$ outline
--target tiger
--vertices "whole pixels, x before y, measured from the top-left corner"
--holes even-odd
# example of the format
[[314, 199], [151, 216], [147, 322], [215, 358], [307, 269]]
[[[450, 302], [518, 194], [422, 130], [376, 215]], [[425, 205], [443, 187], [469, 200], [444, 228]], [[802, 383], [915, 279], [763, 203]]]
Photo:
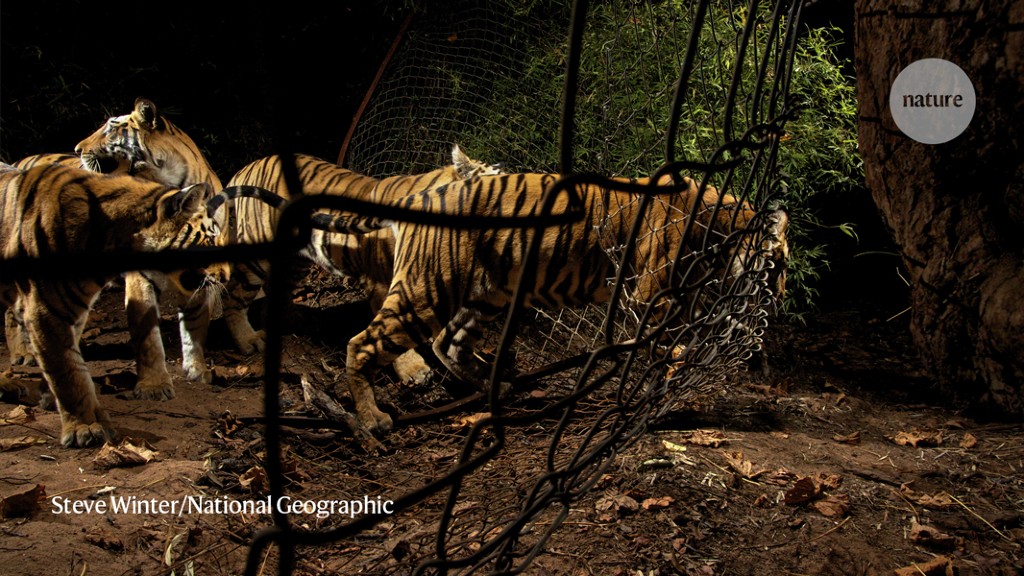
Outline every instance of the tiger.
[[[456, 143], [451, 152], [452, 164], [423, 174], [378, 179], [345, 169], [313, 156], [296, 154], [294, 161], [303, 193], [342, 195], [388, 203], [415, 192], [453, 181], [501, 173], [503, 165], [489, 164], [469, 158]], [[382, 302], [391, 281], [393, 238], [389, 229], [365, 235], [329, 234], [314, 229], [311, 240], [301, 253], [303, 257], [335, 275], [356, 280], [368, 295], [371, 307], [376, 310]], [[248, 308], [258, 295], [268, 276], [268, 262], [235, 262], [223, 301], [223, 317], [239, 349], [245, 354], [264, 350], [264, 332], [254, 330], [248, 318]], [[236, 202], [233, 211], [228, 216], [227, 230], [218, 239], [218, 243], [258, 243], [272, 240], [279, 213], [264, 204], [243, 199]], [[282, 157], [274, 155], [253, 162], [239, 170], [228, 182], [228, 186], [251, 185], [271, 190], [286, 198], [290, 196], [282, 172]], [[399, 380], [421, 381], [430, 374], [430, 368], [414, 350], [394, 363]]]
[[[348, 342], [346, 367], [349, 389], [360, 422], [374, 433], [385, 433], [393, 427], [392, 418], [377, 407], [371, 383], [378, 371], [402, 353], [432, 339], [434, 354], [456, 377], [478, 384], [489, 371], [472, 348], [482, 334], [483, 322], [496, 316], [511, 302], [535, 229], [469, 229], [396, 221], [343, 212], [323, 228], [353, 235], [391, 227], [395, 241], [392, 279], [386, 296], [370, 325]], [[744, 240], [722, 262], [734, 276], [737, 266], [751, 266], [750, 257], [762, 254], [772, 262], [772, 277], [766, 281], [780, 296], [784, 291], [788, 217], [783, 209], [771, 210], [762, 221], [748, 203], [682, 176], [679, 193], [651, 197], [631, 262], [634, 271], [648, 271], [637, 280], [627, 301], [656, 305], [660, 286], [668, 286], [671, 260], [679, 249], [698, 250], [708, 231], [726, 237], [753, 224], [765, 229], [760, 241]], [[614, 276], [614, 263], [607, 249], [629, 244], [632, 224], [637, 215], [639, 193], [622, 191], [652, 184], [647, 178], [638, 180], [614, 179], [612, 188], [590, 183], [574, 185], [582, 204], [582, 219], [542, 230], [535, 279], [525, 296], [524, 305], [533, 308], [607, 302], [611, 295], [608, 279]], [[543, 195], [560, 177], [553, 174], [508, 174], [457, 181], [406, 197], [396, 205], [418, 211], [465, 216], [483, 215], [526, 216], [537, 214]], [[553, 213], [564, 213], [569, 205], [564, 192], [554, 202]], [[697, 209], [696, 226], [686, 227], [686, 220]], [[658, 186], [672, 183], [671, 174], [657, 180]]]
[[[101, 173], [123, 173], [177, 188], [202, 183], [219, 192], [224, 188], [221, 181], [191, 137], [160, 113], [156, 105], [149, 99], [137, 98], [131, 113], [111, 117], [92, 134], [77, 144], [74, 150], [84, 168]], [[188, 380], [211, 384], [213, 377], [205, 359], [205, 345], [212, 307], [219, 294], [211, 291], [186, 300], [176, 297], [162, 273], [145, 271], [128, 272], [125, 277], [125, 301], [131, 341], [136, 360], [139, 385], [134, 389], [137, 397], [149, 399], [169, 399], [175, 394], [172, 379], [167, 367], [165, 353], [159, 329], [159, 300], [163, 292], [168, 292], [177, 307], [182, 349], [182, 368]]]
[[[103, 175], [59, 164], [40, 163], [24, 171], [14, 168], [0, 170], [0, 248], [3, 259], [71, 255], [94, 258], [112, 250], [153, 251], [184, 248], [213, 240], [206, 235], [210, 217], [205, 205], [213, 196], [213, 188], [205, 182], [178, 189], [124, 175]], [[23, 277], [4, 274], [0, 280], [0, 303], [17, 311], [45, 379], [53, 392], [61, 419], [61, 444], [70, 447], [83, 447], [116, 437], [111, 420], [100, 404], [79, 345], [88, 312], [103, 288], [117, 274], [99, 274], [78, 278]], [[226, 265], [214, 264], [197, 273], [189, 270], [167, 273], [164, 277], [175, 290], [184, 295], [194, 294], [209, 284], [223, 283], [228, 272]]]

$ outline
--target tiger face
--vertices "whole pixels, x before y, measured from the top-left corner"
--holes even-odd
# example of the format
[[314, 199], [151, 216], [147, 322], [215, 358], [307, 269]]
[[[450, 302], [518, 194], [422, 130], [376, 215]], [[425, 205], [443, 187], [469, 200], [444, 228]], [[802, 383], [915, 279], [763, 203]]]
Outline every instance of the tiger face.
[[[135, 249], [143, 251], [153, 251], [169, 249], [185, 249], [197, 247], [213, 247], [220, 230], [217, 222], [210, 216], [206, 207], [213, 196], [212, 187], [206, 184], [198, 184], [188, 188], [192, 193], [187, 196], [169, 197], [160, 203], [156, 220], [149, 226], [135, 234]], [[179, 270], [165, 273], [171, 284], [182, 296], [191, 297], [203, 288], [214, 286], [219, 287], [229, 279], [230, 269], [226, 263], [216, 263], [203, 268]]]

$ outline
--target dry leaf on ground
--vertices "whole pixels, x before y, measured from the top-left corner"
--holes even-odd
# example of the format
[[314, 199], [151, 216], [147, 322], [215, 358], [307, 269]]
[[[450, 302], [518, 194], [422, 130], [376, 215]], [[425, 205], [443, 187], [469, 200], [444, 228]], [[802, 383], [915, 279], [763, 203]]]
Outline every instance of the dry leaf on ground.
[[895, 576], [953, 576], [957, 573], [952, 560], [945, 556], [938, 556], [926, 562], [915, 563], [909, 566], [901, 568], [895, 570]]
[[683, 443], [700, 446], [706, 446], [715, 448], [727, 443], [727, 439], [722, 432], [715, 430], [695, 430], [681, 436], [679, 440]]
[[260, 495], [264, 494], [268, 491], [269, 487], [266, 474], [263, 468], [259, 466], [255, 466], [238, 476], [239, 484], [243, 489], [248, 489], [253, 494]]
[[614, 494], [607, 493], [595, 502], [595, 507], [599, 514], [600, 521], [611, 521], [616, 519], [620, 516], [624, 516], [639, 511], [640, 505], [635, 499], [627, 495], [619, 493]]
[[850, 507], [849, 496], [845, 494], [839, 494], [835, 495], [829, 495], [824, 499], [812, 502], [811, 506], [824, 516], [832, 518], [845, 516], [849, 511]]
[[915, 521], [912, 521], [911, 530], [909, 536], [911, 542], [928, 547], [945, 550], [949, 550], [955, 547], [956, 541], [954, 537], [944, 533], [933, 527], [926, 525], [919, 524]]
[[36, 486], [23, 492], [11, 495], [0, 499], [0, 518], [11, 518], [28, 516], [40, 508], [40, 503], [46, 499], [45, 485], [37, 484]]
[[898, 432], [893, 439], [896, 444], [904, 446], [921, 447], [932, 447], [941, 445], [942, 440], [942, 436], [941, 432], [935, 431], [927, 431], [915, 430], [911, 432]]
[[14, 408], [1, 418], [0, 419], [0, 424], [24, 424], [30, 422], [35, 421], [35, 409], [31, 407], [19, 405]]
[[923, 494], [915, 492], [908, 485], [904, 484], [900, 486], [900, 494], [912, 503], [928, 508], [935, 509], [951, 508], [956, 505], [951, 495], [944, 491], [933, 494]]
[[859, 444], [861, 439], [861, 435], [860, 431], [856, 431], [846, 435], [833, 435], [832, 439], [836, 442], [846, 444]]
[[765, 468], [755, 468], [753, 463], [744, 459], [742, 452], [722, 452], [730, 468], [744, 477], [749, 479], [753, 479], [767, 472]]
[[134, 440], [126, 437], [118, 446], [106, 442], [93, 460], [94, 465], [100, 468], [108, 469], [118, 467], [126, 467], [142, 465], [148, 463], [159, 455], [145, 440]]
[[39, 444], [44, 444], [47, 442], [44, 438], [33, 436], [20, 436], [22, 437], [6, 438], [0, 439], [0, 452], [4, 452], [22, 449]]
[[461, 416], [456, 419], [451, 426], [457, 429], [468, 428], [487, 418], [491, 417], [491, 413], [487, 412], [483, 412]]
[[959, 444], [960, 447], [966, 449], [972, 448], [976, 446], [978, 442], [977, 438], [969, 432], [965, 433]]
[[792, 506], [797, 506], [811, 501], [820, 497], [820, 489], [811, 477], [804, 477], [797, 480], [794, 486], [785, 492], [784, 499], [784, 504]]
[[641, 507], [646, 510], [655, 510], [667, 508], [675, 501], [671, 496], [662, 496], [664, 497], [652, 498], [648, 498], [642, 501]]

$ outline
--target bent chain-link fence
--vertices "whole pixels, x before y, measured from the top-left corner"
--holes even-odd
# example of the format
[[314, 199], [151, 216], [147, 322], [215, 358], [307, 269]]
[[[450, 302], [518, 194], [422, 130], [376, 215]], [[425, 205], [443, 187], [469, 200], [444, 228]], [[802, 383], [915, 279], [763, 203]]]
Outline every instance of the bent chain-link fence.
[[[441, 154], [455, 142], [485, 162], [504, 162], [509, 171], [558, 171], [567, 174], [546, 196], [575, 192], [583, 182], [622, 189], [607, 176], [681, 174], [723, 194], [652, 222], [654, 206], [665, 206], [680, 187], [650, 187], [633, 197], [640, 206], [630, 241], [602, 246], [617, 270], [609, 304], [581, 309], [526, 310], [522, 287], [490, 340], [494, 366], [490, 392], [476, 404], [454, 402], [463, 415], [452, 423], [451, 410], [427, 403], [397, 404], [399, 429], [385, 439], [390, 453], [368, 456], [353, 452], [332, 464], [345, 481], [334, 484], [332, 497], [394, 502], [390, 513], [327, 521], [316, 529], [296, 529], [282, 513], [250, 549], [250, 575], [272, 541], [280, 547], [282, 570], [289, 570], [297, 547], [344, 541], [344, 561], [331, 566], [347, 573], [400, 574], [508, 574], [524, 572], [582, 495], [592, 488], [615, 458], [657, 418], [695, 396], [714, 391], [759, 348], [773, 296], [766, 288], [770, 275], [768, 213], [779, 191], [773, 165], [784, 123], [793, 110], [787, 96], [800, 2], [577, 2], [571, 11], [558, 2], [453, 2], [425, 2], [384, 75], [342, 158], [351, 169], [374, 175], [421, 172], [442, 163]], [[274, 498], [287, 493], [280, 463], [275, 353], [267, 352], [267, 469]], [[658, 270], [645, 269], [634, 256], [642, 248], [669, 255], [657, 265], [669, 267], [666, 284], [653, 287], [650, 303], [631, 302], [630, 289]], [[354, 209], [348, 200], [305, 197], [287, 208], [280, 235], [301, 224], [303, 210], [315, 207]], [[727, 217], [726, 197], [749, 203], [758, 213], [746, 226], [713, 226]], [[572, 210], [518, 223], [535, 229], [580, 216]], [[422, 467], [399, 467], [394, 451], [422, 450]], [[273, 277], [271, 310], [284, 306], [285, 279]], [[484, 218], [443, 221], [446, 226], [487, 228]], [[280, 348], [279, 327], [268, 319], [268, 351]], [[422, 220], [425, 216], [391, 209], [389, 217]], [[502, 398], [497, 380], [511, 381], [511, 393]], [[682, 245], [661, 246], [659, 240], [684, 237]]]
[[[685, 175], [722, 193], [714, 202], [687, 210], [670, 206], [681, 186], [635, 186], [638, 215], [630, 240], [601, 246], [615, 266], [609, 303], [584, 309], [526, 310], [522, 288], [489, 339], [497, 379], [512, 381], [507, 397], [493, 380], [490, 393], [444, 402], [411, 400], [401, 386], [376, 383], [400, 414], [381, 454], [368, 454], [355, 447], [318, 463], [317, 497], [392, 504], [388, 513], [333, 517], [301, 526], [275, 507], [272, 524], [256, 535], [250, 547], [246, 574], [256, 574], [271, 544], [277, 548], [279, 573], [290, 574], [307, 547], [330, 551], [336, 573], [397, 574], [509, 574], [525, 572], [583, 495], [596, 484], [613, 461], [660, 416], [699, 395], [713, 392], [759, 348], [774, 296], [766, 287], [774, 273], [767, 253], [769, 216], [779, 192], [774, 162], [785, 121], [793, 111], [787, 95], [801, 1], [578, 2], [570, 9], [556, 1], [424, 2], [347, 147], [349, 167], [373, 175], [413, 173], [441, 165], [440, 154], [456, 141], [475, 158], [506, 163], [508, 171], [560, 171], [566, 174], [545, 196], [577, 195], [582, 183], [622, 189], [610, 176]], [[428, 220], [429, 216], [335, 196], [297, 196], [285, 206], [275, 243], [153, 254], [127, 254], [87, 263], [78, 258], [4, 262], [3, 275], [45, 274], [74, 275], [133, 269], [178, 269], [216, 262], [270, 257], [272, 272], [267, 289], [265, 380], [265, 467], [271, 500], [290, 495], [281, 424], [281, 353], [291, 278], [286, 272], [308, 235], [308, 213], [321, 208], [377, 213], [397, 219]], [[581, 217], [574, 203], [566, 213], [552, 213], [548, 202], [542, 215], [512, 223], [486, 217], [445, 218], [442, 224], [462, 228], [557, 226]], [[630, 290], [654, 272], [634, 257], [641, 248], [665, 254], [668, 281], [652, 288], [650, 301], [637, 301]], [[751, 205], [757, 214], [744, 226], [713, 226], [727, 217], [726, 196]], [[395, 455], [418, 450], [420, 466], [410, 467]], [[650, 221], [653, 208], [667, 204], [670, 217]], [[297, 172], [285, 162], [285, 178], [298, 191]], [[665, 237], [686, 239], [670, 247], [658, 244]]]

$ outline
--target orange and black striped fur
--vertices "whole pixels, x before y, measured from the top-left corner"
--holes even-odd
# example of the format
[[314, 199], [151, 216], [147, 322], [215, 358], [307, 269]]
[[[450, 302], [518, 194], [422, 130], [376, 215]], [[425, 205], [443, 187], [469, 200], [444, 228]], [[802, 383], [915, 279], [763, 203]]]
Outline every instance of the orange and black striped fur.
[[[329, 229], [355, 233], [391, 225], [395, 239], [394, 273], [388, 293], [372, 323], [348, 343], [347, 369], [350, 389], [359, 419], [371, 430], [386, 431], [392, 426], [392, 418], [378, 409], [371, 386], [376, 372], [402, 353], [433, 338], [435, 355], [458, 377], [477, 383], [488, 372], [472, 352], [485, 320], [493, 317], [509, 304], [521, 275], [527, 248], [536, 229], [461, 230], [443, 226], [387, 221], [371, 217], [340, 215]], [[755, 222], [766, 229], [758, 241], [740, 241], [723, 266], [750, 266], [749, 257], [773, 258], [780, 272], [785, 257], [787, 216], [781, 211], [772, 212], [765, 221], [756, 220], [752, 207], [709, 186], [702, 189], [688, 177], [677, 194], [654, 196], [646, 212], [630, 266], [638, 274], [627, 300], [645, 305], [655, 299], [660, 286], [667, 286], [671, 267], [667, 266], [680, 250], [697, 250], [710, 232], [723, 239]], [[535, 280], [524, 301], [530, 307], [552, 307], [605, 301], [610, 297], [609, 278], [614, 277], [614, 265], [606, 250], [630, 243], [629, 233], [639, 207], [639, 195], [590, 184], [575, 186], [583, 204], [583, 219], [574, 223], [546, 228], [542, 233]], [[520, 216], [535, 215], [544, 192], [559, 178], [551, 174], [513, 174], [481, 177], [453, 183], [408, 197], [398, 204], [417, 210], [445, 214]], [[564, 192], [555, 201], [554, 213], [564, 212], [569, 204]], [[695, 226], [686, 227], [687, 218], [696, 209]]]
[[[351, 171], [312, 156], [297, 155], [294, 160], [303, 194], [331, 194], [389, 203], [411, 194], [450, 182], [482, 175], [500, 173], [500, 165], [489, 165], [466, 156], [456, 144], [452, 151], [452, 164], [424, 174], [377, 179]], [[375, 311], [386, 294], [391, 278], [393, 255], [393, 237], [389, 229], [365, 235], [328, 234], [316, 229], [302, 255], [335, 275], [358, 280], [367, 293]], [[224, 318], [240, 350], [246, 353], [264, 350], [264, 334], [254, 330], [248, 319], [248, 309], [266, 281], [269, 270], [267, 261], [233, 263], [232, 273], [223, 301]], [[254, 243], [272, 240], [279, 213], [262, 202], [239, 198], [228, 218], [225, 232], [217, 243]], [[290, 195], [283, 178], [281, 157], [275, 155], [258, 160], [244, 167], [228, 182], [228, 186], [251, 185], [270, 190], [285, 198]], [[412, 351], [394, 364], [400, 379], [420, 380], [431, 371], [419, 355]]]
[[[179, 189], [127, 176], [108, 176], [55, 164], [39, 164], [27, 170], [7, 169], [0, 172], [0, 246], [3, 258], [80, 255], [84, 258], [101, 258], [105, 252], [118, 250], [151, 251], [186, 247], [212, 240], [206, 236], [208, 216], [205, 205], [213, 193], [212, 186], [201, 184]], [[88, 311], [103, 287], [115, 274], [69, 279], [38, 277], [6, 277], [0, 285], [4, 305], [15, 308], [29, 338], [34, 355], [56, 399], [62, 422], [61, 441], [65, 446], [86, 446], [115, 436], [110, 419], [99, 404], [95, 388], [78, 345]], [[168, 273], [165, 278], [179, 292], [188, 296], [211, 281], [223, 280], [227, 267], [215, 264], [198, 276], [190, 273]]]
[[[180, 187], [203, 183], [208, 185], [216, 192], [222, 191], [222, 183], [194, 141], [183, 131], [159, 113], [153, 101], [141, 98], [136, 100], [133, 112], [110, 118], [90, 136], [80, 142], [75, 149], [84, 167], [97, 172], [125, 173], [168, 186]], [[211, 310], [220, 295], [219, 291], [207, 291], [185, 301], [168, 290], [164, 273], [140, 271], [127, 273], [125, 277], [125, 301], [132, 344], [136, 357], [139, 384], [135, 392], [142, 397], [161, 399], [173, 397], [174, 387], [167, 367], [163, 344], [159, 330], [159, 301], [165, 290], [177, 309], [182, 346], [182, 366], [187, 379], [208, 383], [212, 382], [212, 373], [207, 366], [204, 349]]]

